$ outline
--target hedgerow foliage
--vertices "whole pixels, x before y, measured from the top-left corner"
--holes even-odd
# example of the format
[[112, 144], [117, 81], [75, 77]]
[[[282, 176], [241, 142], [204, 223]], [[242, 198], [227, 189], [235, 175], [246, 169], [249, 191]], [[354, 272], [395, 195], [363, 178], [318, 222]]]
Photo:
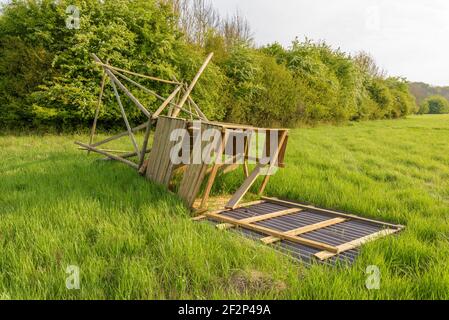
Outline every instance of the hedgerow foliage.
[[[338, 121], [403, 117], [417, 109], [404, 80], [370, 73], [360, 61], [323, 43], [294, 41], [288, 50], [276, 43], [259, 49], [252, 46], [248, 37], [238, 42], [238, 33], [227, 25], [225, 33], [208, 26], [200, 43], [194, 43], [181, 31], [177, 14], [170, 1], [154, 0], [59, 0], [15, 0], [4, 6], [0, 21], [0, 122], [3, 127], [55, 128], [59, 130], [70, 130], [88, 125], [93, 119], [98, 98], [101, 69], [93, 64], [89, 53], [95, 53], [102, 59], [115, 66], [168, 79], [173, 77], [190, 82], [208, 52], [215, 51], [214, 62], [210, 64], [194, 91], [194, 98], [206, 114], [213, 119], [240, 122], [263, 126], [296, 126], [299, 122]], [[100, 122], [106, 128], [124, 126], [110, 84], [105, 90], [104, 103], [100, 113]], [[66, 25], [68, 5], [74, 5], [80, 9], [80, 29], [69, 29]], [[155, 110], [159, 103], [155, 98], [136, 89], [132, 91], [149, 110]], [[123, 101], [131, 122], [136, 123], [143, 120], [142, 115], [124, 96]], [[167, 97], [173, 89], [171, 85], [146, 81], [142, 83]]]
[[420, 114], [445, 114], [449, 113], [449, 101], [444, 97], [440, 95], [434, 95], [427, 98], [421, 103], [419, 111]]

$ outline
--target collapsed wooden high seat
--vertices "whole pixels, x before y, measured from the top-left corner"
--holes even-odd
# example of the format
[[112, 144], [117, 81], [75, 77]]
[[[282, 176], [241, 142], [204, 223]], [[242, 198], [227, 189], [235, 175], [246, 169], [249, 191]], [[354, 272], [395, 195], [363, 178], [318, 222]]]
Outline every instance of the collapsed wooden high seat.
[[[195, 129], [192, 121], [172, 117], [160, 116], [157, 123], [153, 146], [146, 164], [146, 178], [169, 187], [174, 171], [180, 167], [184, 167], [183, 175], [178, 190], [178, 195], [185, 201], [188, 206], [192, 206], [198, 195], [208, 173], [209, 178], [203, 194], [202, 203], [203, 208], [206, 204], [213, 184], [219, 170], [232, 166], [234, 170], [240, 165], [244, 167], [245, 181], [229, 202], [227, 206], [231, 208], [237, 205], [259, 176], [264, 174], [263, 169], [266, 168], [269, 174], [270, 169], [284, 167], [284, 160], [288, 137], [288, 129], [270, 129], [208, 121], [200, 121], [200, 127]], [[200, 129], [202, 133], [209, 129], [214, 129], [221, 133], [221, 154], [211, 163], [205, 163], [201, 157], [201, 163], [194, 163], [192, 157], [194, 156], [193, 147], [194, 131]], [[189, 140], [190, 154], [189, 162], [182, 165], [174, 164], [171, 158], [173, 149], [178, 141], [173, 141], [171, 134], [175, 129], [182, 129], [189, 134], [184, 138]], [[249, 147], [249, 138], [255, 134], [264, 140], [264, 154], [273, 156], [268, 163], [262, 163], [260, 157], [251, 157]], [[278, 135], [277, 150], [272, 150], [270, 138], [273, 132]], [[201, 152], [211, 153], [211, 150], [205, 150], [211, 141], [200, 141]], [[265, 178], [259, 191], [260, 195], [267, 185], [270, 175], [265, 173]], [[236, 147], [239, 136], [244, 145], [240, 150]], [[248, 167], [250, 160], [255, 164], [254, 170], [250, 173]], [[243, 160], [241, 163], [235, 162], [239, 159]], [[225, 162], [224, 158], [231, 161]]]

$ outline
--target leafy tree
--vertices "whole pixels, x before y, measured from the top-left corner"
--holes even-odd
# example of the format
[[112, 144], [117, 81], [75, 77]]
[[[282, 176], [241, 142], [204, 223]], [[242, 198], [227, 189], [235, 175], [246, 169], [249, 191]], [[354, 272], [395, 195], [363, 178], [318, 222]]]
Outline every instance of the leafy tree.
[[435, 95], [430, 97], [429, 97], [422, 102], [420, 109], [420, 113], [439, 114], [445, 114], [449, 113], [449, 101], [445, 98], [443, 96]]
[[[190, 81], [202, 62], [203, 52], [189, 47], [182, 39], [182, 35], [177, 28], [177, 19], [170, 6], [155, 0], [107, 0], [102, 2], [97, 0], [62, 0], [57, 2], [50, 0], [16, 0], [6, 6], [0, 20], [0, 102], [5, 111], [1, 122], [26, 124], [36, 127], [46, 125], [66, 129], [86, 126], [93, 117], [99, 89], [101, 70], [93, 64], [89, 54], [96, 53], [101, 59], [119, 67], [164, 78], [176, 77]], [[195, 91], [195, 96], [208, 114], [220, 117], [220, 97], [222, 76], [220, 71], [212, 65], [206, 72]], [[111, 127], [123, 124], [110, 86], [104, 98], [105, 103], [100, 115], [103, 123]], [[74, 4], [80, 11], [80, 29], [71, 29], [66, 27], [66, 7]], [[155, 98], [133, 88], [133, 93], [150, 109], [155, 110], [159, 103]], [[142, 121], [142, 115], [128, 99], [122, 98], [132, 123]], [[145, 84], [166, 96], [174, 89], [169, 85], [151, 82]], [[205, 89], [201, 81], [209, 81], [210, 88]]]

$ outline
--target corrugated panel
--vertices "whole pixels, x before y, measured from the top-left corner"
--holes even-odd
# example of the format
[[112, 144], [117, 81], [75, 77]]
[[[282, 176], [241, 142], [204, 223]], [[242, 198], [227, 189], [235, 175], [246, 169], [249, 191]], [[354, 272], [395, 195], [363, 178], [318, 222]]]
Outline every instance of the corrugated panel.
[[[316, 241], [334, 246], [338, 246], [367, 236], [378, 232], [386, 227], [380, 223], [351, 219], [350, 220], [299, 235], [303, 238]], [[306, 264], [319, 263], [333, 266], [338, 265], [345, 265], [353, 263], [357, 257], [359, 252], [358, 248], [343, 252], [323, 261], [316, 259], [314, 255], [322, 250], [286, 240], [281, 240], [268, 245], [269, 246], [284, 253], [297, 260]], [[299, 212], [265, 220], [253, 223], [256, 226], [260, 226], [274, 230], [284, 232], [311, 225], [339, 217], [338, 215], [333, 213], [320, 211], [320, 208], [314, 209], [306, 209]], [[269, 202], [262, 203], [221, 212], [220, 214], [227, 217], [240, 220], [252, 217], [259, 216], [292, 208], [292, 206]], [[254, 240], [260, 240], [268, 235], [243, 228], [233, 228], [232, 230]]]

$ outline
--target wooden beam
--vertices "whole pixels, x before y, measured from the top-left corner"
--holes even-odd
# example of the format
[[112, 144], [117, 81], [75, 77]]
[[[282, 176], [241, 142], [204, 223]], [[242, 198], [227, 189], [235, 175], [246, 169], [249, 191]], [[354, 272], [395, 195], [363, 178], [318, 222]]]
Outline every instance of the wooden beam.
[[110, 65], [106, 63], [106, 64], [96, 60], [95, 62], [96, 64], [109, 69], [125, 73], [139, 77], [151, 80], [165, 83], [169, 84], [173, 84], [180, 85], [180, 83], [179, 82], [167, 80], [159, 78], [152, 76], [145, 75], [130, 71], [120, 68]]
[[[99, 150], [112, 153], [118, 153], [127, 154], [131, 151], [120, 150], [112, 149], [104, 149], [103, 148], [99, 149]], [[90, 150], [83, 147], [78, 147], [78, 149], [83, 150], [85, 150], [90, 151]]]
[[208, 119], [204, 114], [197, 104], [194, 101], [191, 97], [191, 96], [188, 97], [189, 101], [190, 101], [197, 112], [202, 120], [208, 121]]
[[[122, 154], [120, 157], [124, 159], [126, 159], [138, 156], [139, 155], [141, 155], [134, 152], [128, 152], [130, 153]], [[151, 149], [147, 149], [146, 154], [152, 151], [151, 150]], [[103, 151], [107, 151], [109, 150], [99, 149]], [[106, 160], [110, 160], [109, 158], [105, 158], [107, 159], [103, 159]]]
[[178, 86], [172, 93], [161, 105], [152, 116], [152, 119], [156, 119], [160, 114], [165, 109], [176, 96], [177, 95], [181, 88], [181, 86]]
[[[389, 235], [399, 232], [399, 230], [391, 229], [386, 229], [375, 233], [355, 240], [338, 246], [336, 247], [339, 253], [343, 252], [359, 247], [364, 244]], [[314, 256], [321, 260], [325, 260], [332, 257], [336, 255], [336, 253], [325, 250], [317, 253]]]
[[275, 212], [270, 213], [247, 218], [239, 220], [240, 221], [246, 223], [253, 223], [258, 222], [283, 216], [301, 212], [302, 210], [303, 209], [295, 208], [290, 208], [288, 209], [282, 210]]
[[[267, 175], [265, 176], [261, 186], [258, 193], [259, 196], [262, 195], [266, 187], [271, 176], [270, 172], [278, 163], [278, 159], [279, 153], [280, 153], [288, 133], [289, 132], [286, 131], [282, 132], [281, 138], [274, 155], [270, 160], [270, 165], [267, 171]], [[267, 132], [267, 138], [268, 136], [271, 132]]]
[[[134, 103], [148, 118], [151, 118], [151, 115], [149, 111], [140, 103], [138, 99], [134, 97], [134, 96], [117, 78], [111, 70], [104, 66], [103, 67], [104, 69], [107, 74], [112, 81], [112, 83], [115, 83]], [[94, 60], [101, 63], [101, 61], [95, 54], [91, 54], [94, 59]]]
[[227, 217], [219, 214], [211, 213], [204, 213], [205, 216], [224, 222], [233, 224], [240, 227], [273, 236], [283, 239], [315, 248], [335, 253], [338, 253], [338, 248], [327, 244], [307, 239], [302, 238], [295, 236], [291, 236], [281, 232], [268, 228], [247, 223], [241, 222], [239, 220]]
[[145, 156], [147, 152], [148, 143], [151, 131], [151, 121], [152, 120], [148, 121], [147, 127], [145, 132], [144, 139], [142, 146], [140, 155], [139, 160], [139, 169], [142, 167], [145, 159]]
[[217, 175], [218, 170], [220, 167], [220, 165], [218, 164], [214, 164], [210, 173], [209, 177], [204, 193], [200, 207], [200, 208], [204, 208], [206, 207], [213, 184]]
[[[302, 209], [296, 208], [289, 208], [291, 209], [287, 209], [262, 215], [259, 215], [243, 219], [239, 219], [240, 222], [249, 223], [254, 223], [283, 216], [288, 215], [293, 213], [297, 213], [302, 211]], [[227, 223], [226, 224], [222, 224], [215, 226], [221, 230], [233, 228], [234, 226], [233, 224]]]
[[226, 206], [226, 208], [233, 209], [236, 207], [243, 197], [248, 191], [256, 180], [260, 174], [260, 173], [263, 166], [264, 165], [258, 164], [247, 179], [246, 179], [242, 185], [233, 196]]
[[118, 103], [124, 121], [127, 128], [128, 133], [131, 140], [135, 149], [136, 153], [140, 152], [139, 151], [139, 150], [136, 139], [135, 138], [128, 120], [123, 106], [121, 100], [114, 82], [111, 83]]
[[98, 149], [96, 148], [80, 142], [75, 142], [75, 144], [76, 144], [92, 151], [103, 155], [114, 160], [124, 163], [134, 168], [134, 169], [138, 169], [138, 165], [133, 162], [130, 161], [122, 158], [118, 156], [114, 155]]
[[[95, 113], [95, 115], [92, 127], [91, 132], [89, 143], [89, 145], [92, 145], [94, 137], [96, 130], [97, 123], [98, 119], [103, 96], [105, 84], [106, 84], [107, 75], [105, 71], [103, 69], [103, 73], [102, 80], [100, 88], [100, 92]], [[88, 151], [88, 155], [89, 153], [91, 151]]]
[[[317, 230], [337, 224], [347, 221], [347, 219], [341, 218], [334, 218], [336, 219], [331, 219], [327, 220], [314, 224], [305, 226], [295, 229], [287, 231], [284, 233], [294, 236], [300, 235], [306, 233]], [[278, 238], [270, 236], [271, 237], [266, 237], [261, 239], [262, 242], [266, 244], [270, 244], [281, 240], [282, 239]]]
[[213, 53], [210, 53], [197, 73], [181, 99], [177, 107], [173, 112], [172, 117], [176, 118], [187, 100], [192, 91], [195, 86], [201, 75], [204, 71], [211, 60], [213, 56]]
[[379, 221], [371, 219], [360, 217], [355, 215], [338, 212], [333, 210], [318, 208], [314, 206], [302, 204], [284, 200], [282, 200], [275, 198], [265, 197], [261, 197], [261, 199], [265, 200], [272, 203], [289, 206], [292, 207], [296, 207], [305, 209], [309, 209], [315, 211], [331, 214], [341, 217], [368, 222], [382, 226], [384, 226], [396, 229], [402, 229], [406, 226], [392, 224]]

